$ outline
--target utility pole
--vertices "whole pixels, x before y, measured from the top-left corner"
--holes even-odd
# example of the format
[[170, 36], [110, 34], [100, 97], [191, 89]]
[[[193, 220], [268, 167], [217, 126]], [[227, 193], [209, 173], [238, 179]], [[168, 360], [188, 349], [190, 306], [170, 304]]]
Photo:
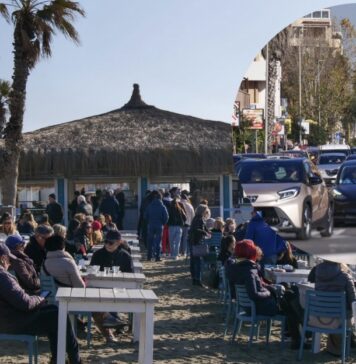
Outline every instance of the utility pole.
[[301, 126], [302, 118], [302, 65], [301, 67], [302, 55], [301, 45], [302, 39], [301, 35], [302, 33], [302, 27], [300, 27], [299, 30], [299, 46], [298, 50], [299, 68], [299, 124], [299, 140], [300, 146], [302, 143], [302, 124]]
[[268, 41], [266, 48], [266, 69], [265, 76], [266, 80], [265, 95], [265, 121], [265, 135], [264, 150], [266, 155], [268, 152], [268, 122], [269, 124], [268, 115], [268, 102], [269, 96], [268, 98], [269, 90], [268, 84], [269, 74], [269, 43]]

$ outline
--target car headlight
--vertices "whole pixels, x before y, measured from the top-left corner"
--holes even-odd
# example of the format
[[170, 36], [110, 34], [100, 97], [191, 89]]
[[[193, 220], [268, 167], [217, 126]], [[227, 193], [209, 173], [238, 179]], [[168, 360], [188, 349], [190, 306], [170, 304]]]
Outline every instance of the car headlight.
[[297, 196], [299, 194], [300, 190], [300, 188], [294, 187], [296, 188], [292, 188], [284, 190], [278, 192], [278, 194], [281, 200], [282, 199], [293, 198]]
[[342, 194], [339, 190], [335, 189], [334, 188], [332, 192], [334, 199], [341, 200], [346, 200], [347, 198], [346, 196]]

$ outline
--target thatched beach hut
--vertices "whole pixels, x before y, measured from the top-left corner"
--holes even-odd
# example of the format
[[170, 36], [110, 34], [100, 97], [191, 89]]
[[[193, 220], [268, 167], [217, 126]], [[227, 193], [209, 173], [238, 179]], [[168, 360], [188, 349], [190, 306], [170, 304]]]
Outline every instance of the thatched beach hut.
[[23, 150], [20, 160], [19, 183], [20, 189], [43, 185], [56, 190], [61, 203], [66, 207], [76, 188], [83, 186], [96, 186], [116, 183], [124, 185], [129, 195], [136, 196], [136, 201], [140, 201], [143, 193], [151, 184], [158, 185], [165, 183], [192, 183], [192, 181], [217, 181], [219, 188], [219, 208], [231, 208], [232, 145], [230, 124], [221, 122], [201, 119], [159, 109], [143, 102], [140, 95], [139, 86], [135, 84], [131, 99], [123, 107], [106, 113], [44, 128], [24, 134]]

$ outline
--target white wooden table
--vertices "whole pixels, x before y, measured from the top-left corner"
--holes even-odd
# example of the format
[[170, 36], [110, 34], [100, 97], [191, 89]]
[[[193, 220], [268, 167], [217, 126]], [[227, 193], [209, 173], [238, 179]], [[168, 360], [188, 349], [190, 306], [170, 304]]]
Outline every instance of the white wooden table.
[[277, 284], [282, 282], [291, 283], [296, 283], [308, 278], [310, 271], [309, 269], [296, 269], [292, 272], [277, 272], [272, 269], [273, 268], [267, 268], [266, 266], [265, 271], [265, 275], [267, 279]]
[[66, 351], [66, 338], [67, 316], [69, 312], [77, 311], [86, 312], [132, 312], [139, 316], [140, 320], [139, 354], [138, 361], [141, 364], [149, 364], [153, 363], [153, 344], [154, 322], [154, 305], [158, 302], [158, 298], [152, 290], [143, 290], [139, 289], [131, 290], [110, 288], [112, 289], [84, 288], [69, 288], [59, 287], [55, 298], [59, 302], [58, 331], [57, 364], [64, 364]]
[[[112, 288], [123, 289], [121, 288], [130, 289], [142, 289], [146, 279], [145, 275], [141, 273], [121, 273], [123, 272], [105, 274], [104, 272], [99, 272], [95, 274], [87, 273], [80, 273], [85, 280], [88, 288]], [[140, 334], [140, 317], [134, 313], [133, 316], [132, 330], [133, 334], [133, 341], [136, 342], [139, 340]]]
[[133, 261], [133, 269], [134, 273], [143, 273], [143, 264], [139, 262], [135, 261]]
[[142, 258], [141, 254], [139, 253], [133, 253], [132, 252], [131, 257], [134, 262], [136, 261], [139, 262]]

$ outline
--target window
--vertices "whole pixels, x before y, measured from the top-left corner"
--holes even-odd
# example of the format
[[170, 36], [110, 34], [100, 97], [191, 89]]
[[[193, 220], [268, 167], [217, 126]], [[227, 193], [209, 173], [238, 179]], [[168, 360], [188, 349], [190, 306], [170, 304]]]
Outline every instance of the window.
[[325, 19], [329, 19], [330, 17], [330, 12], [326, 10], [324, 11], [322, 11], [322, 18]]
[[322, 16], [321, 15], [321, 11], [317, 11], [313, 12], [313, 13], [312, 17], [315, 18], [321, 18]]

